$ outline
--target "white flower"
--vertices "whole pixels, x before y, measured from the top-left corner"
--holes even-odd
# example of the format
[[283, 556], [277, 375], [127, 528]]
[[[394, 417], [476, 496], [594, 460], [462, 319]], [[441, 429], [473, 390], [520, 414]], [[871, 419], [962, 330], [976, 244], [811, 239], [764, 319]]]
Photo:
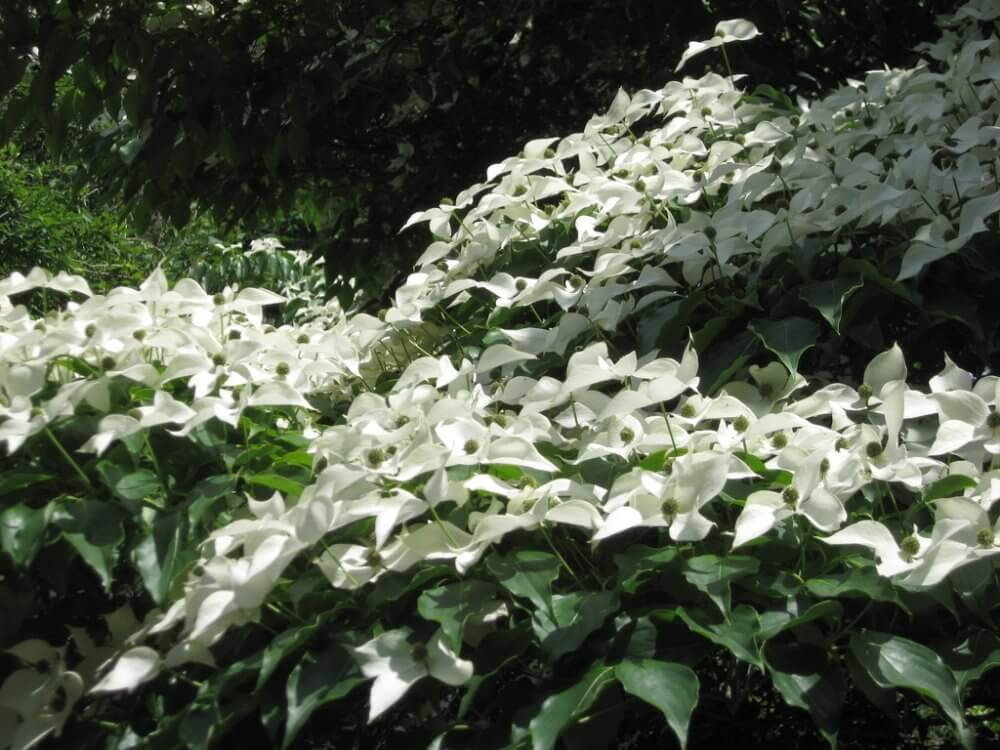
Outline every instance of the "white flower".
[[687, 49], [683, 54], [678, 64], [675, 68], [675, 72], [679, 71], [689, 59], [703, 52], [720, 46], [728, 42], [747, 41], [761, 34], [753, 23], [744, 19], [733, 19], [719, 22], [716, 26], [714, 35], [710, 40], [689, 42]]
[[375, 678], [371, 688], [369, 722], [373, 721], [390, 708], [420, 679], [430, 676], [452, 686], [460, 686], [473, 676], [473, 663], [462, 659], [449, 647], [440, 629], [426, 645], [411, 641], [411, 632], [408, 628], [385, 632], [351, 651], [365, 676]]

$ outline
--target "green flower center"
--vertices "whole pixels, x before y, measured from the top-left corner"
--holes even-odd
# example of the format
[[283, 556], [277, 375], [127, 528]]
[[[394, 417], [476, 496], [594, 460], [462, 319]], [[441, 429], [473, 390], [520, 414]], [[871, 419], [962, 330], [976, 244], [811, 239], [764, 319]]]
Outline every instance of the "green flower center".
[[871, 386], [867, 384], [862, 384], [858, 389], [858, 395], [860, 400], [866, 404], [873, 394], [873, 390]]
[[1000, 429], [1000, 414], [995, 411], [991, 411], [986, 420], [986, 424], [989, 429], [994, 430]]
[[629, 443], [634, 440], [636, 436], [634, 431], [630, 427], [626, 427], [621, 429], [619, 436], [622, 442]]
[[416, 643], [411, 649], [411, 656], [414, 661], [419, 662], [425, 662], [428, 656], [428, 651], [426, 645], [422, 643]]
[[297, 344], [308, 344], [310, 341], [310, 337], [306, 334], [303, 333], [298, 336], [296, 340]]
[[383, 450], [379, 448], [373, 448], [366, 453], [366, 461], [370, 467], [375, 468], [379, 467], [384, 461], [386, 456]]
[[798, 490], [793, 487], [786, 487], [782, 493], [782, 499], [785, 504], [790, 507], [794, 507], [800, 499], [800, 494]]
[[900, 545], [901, 555], [905, 561], [909, 561], [920, 552], [920, 544], [918, 539], [914, 535], [909, 535], [902, 539]]
[[465, 442], [463, 446], [463, 450], [468, 454], [474, 454], [478, 452], [480, 448], [479, 443], [475, 440], [470, 439]]
[[978, 545], [983, 548], [992, 548], [995, 543], [995, 535], [994, 530], [988, 527], [980, 528], [976, 535], [976, 541]]
[[849, 441], [845, 438], [841, 437], [836, 441], [835, 446], [835, 450], [847, 450], [849, 447]]
[[819, 468], [821, 476], [825, 476], [828, 472], [830, 468], [830, 461], [826, 458], [821, 460]]
[[787, 435], [783, 432], [778, 432], [772, 436], [772, 442], [773, 446], [779, 450], [785, 448], [788, 444], [788, 439]]
[[132, 335], [135, 340], [141, 342], [145, 339], [146, 335], [145, 331], [140, 329], [133, 331]]
[[103, 370], [113, 370], [116, 366], [116, 362], [114, 358], [110, 356], [106, 356], [101, 359], [100, 365]]
[[280, 377], [283, 377], [288, 375], [290, 371], [290, 367], [287, 363], [282, 361], [278, 363], [275, 369], [276, 374]]
[[226, 364], [227, 360], [226, 356], [222, 353], [217, 353], [213, 355], [212, 360], [213, 365], [218, 366], [222, 366]]
[[85, 330], [85, 334], [88, 338], [92, 337], [96, 334], [97, 330], [96, 325], [91, 323], [86, 326]]
[[221, 306], [225, 304], [225, 299], [224, 294], [218, 293], [213, 296], [212, 300], [215, 306]]
[[668, 519], [674, 518], [680, 511], [680, 506], [678, 502], [675, 498], [669, 498], [664, 500], [661, 507], [661, 511], [664, 517]]
[[689, 419], [694, 418], [696, 414], [696, 410], [693, 405], [689, 403], [685, 403], [681, 408], [680, 413], [682, 417]]
[[749, 426], [749, 420], [745, 416], [741, 415], [734, 420], [733, 425], [736, 430], [741, 433], [745, 432]]
[[883, 448], [880, 442], [873, 441], [866, 444], [865, 451], [867, 456], [872, 459], [878, 458], [883, 452]]

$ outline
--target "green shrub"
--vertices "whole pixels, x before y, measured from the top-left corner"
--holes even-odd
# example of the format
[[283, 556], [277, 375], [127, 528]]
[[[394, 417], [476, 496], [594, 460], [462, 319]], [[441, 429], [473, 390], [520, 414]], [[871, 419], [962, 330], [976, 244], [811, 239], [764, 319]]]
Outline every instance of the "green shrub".
[[[0, 735], [19, 750], [60, 732], [79, 746], [177, 748], [254, 741], [270, 745], [549, 749], [784, 742], [860, 746], [874, 727], [883, 746], [994, 741], [1000, 598], [1000, 379], [994, 374], [998, 320], [991, 312], [1000, 194], [996, 160], [1000, 7], [978, 0], [947, 20], [915, 69], [874, 71], [820, 99], [795, 103], [768, 87], [742, 92], [730, 71], [619, 96], [580, 133], [528, 142], [522, 153], [490, 167], [485, 182], [410, 218], [433, 235], [416, 268], [379, 315], [352, 314], [313, 298], [302, 314], [267, 322], [265, 309], [283, 298], [260, 288], [208, 290], [189, 278], [172, 285], [159, 268], [138, 287], [95, 298], [79, 276], [37, 274], [0, 280], [0, 439], [9, 454], [0, 483], [0, 604], [11, 673], [0, 688]], [[35, 288], [76, 295], [66, 309], [36, 318], [14, 302]], [[685, 57], [756, 36], [752, 24], [734, 19]]]

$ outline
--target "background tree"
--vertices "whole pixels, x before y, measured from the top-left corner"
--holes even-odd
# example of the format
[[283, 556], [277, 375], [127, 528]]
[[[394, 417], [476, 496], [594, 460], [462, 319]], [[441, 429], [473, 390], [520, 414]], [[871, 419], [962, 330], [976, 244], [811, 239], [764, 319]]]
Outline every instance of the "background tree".
[[[0, 9], [0, 97], [4, 97], [0, 140], [44, 136], [52, 152], [83, 161], [79, 179], [99, 187], [105, 197], [126, 204], [140, 231], [157, 215], [181, 228], [199, 211], [232, 229], [276, 233], [326, 259], [328, 281], [359, 276], [362, 301], [375, 306], [409, 265], [416, 241], [395, 234], [409, 214], [482, 178], [486, 166], [533, 138], [573, 130], [590, 112], [603, 110], [619, 86], [632, 90], [663, 85], [687, 39], [701, 38], [717, 18], [742, 14], [767, 33], [735, 67], [788, 93], [815, 91], [868, 68], [905, 63], [915, 42], [930, 37], [934, 16], [956, 5], [948, 0], [842, 1], [834, 5], [783, 0], [693, 2], [532, 0], [503, 4], [457, 0], [282, 0], [152, 1], [148, 0], [8, 0]], [[354, 293], [339, 285], [344, 300]]]

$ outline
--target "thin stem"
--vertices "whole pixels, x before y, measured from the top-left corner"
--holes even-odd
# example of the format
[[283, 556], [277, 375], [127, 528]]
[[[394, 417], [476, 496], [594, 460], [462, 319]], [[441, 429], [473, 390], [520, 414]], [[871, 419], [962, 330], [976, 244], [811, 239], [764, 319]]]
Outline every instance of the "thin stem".
[[44, 427], [44, 432], [65, 460], [72, 468], [86, 486], [93, 487], [89, 479], [78, 464], [66, 450], [58, 439], [51, 431], [48, 427]]

